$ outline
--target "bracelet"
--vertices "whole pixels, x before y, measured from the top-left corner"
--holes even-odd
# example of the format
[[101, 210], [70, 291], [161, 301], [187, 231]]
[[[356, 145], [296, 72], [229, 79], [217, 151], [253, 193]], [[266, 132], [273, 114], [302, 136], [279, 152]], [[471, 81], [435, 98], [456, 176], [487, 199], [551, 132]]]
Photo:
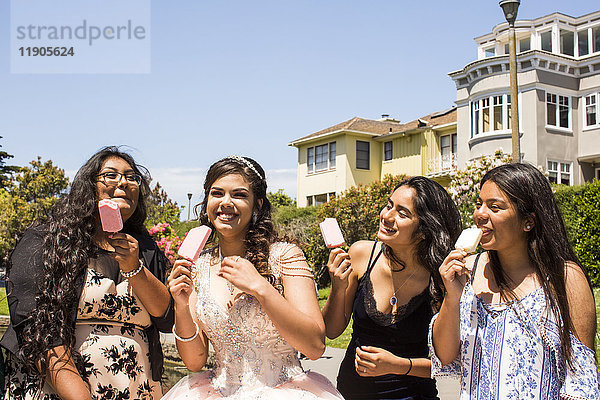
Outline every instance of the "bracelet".
[[406, 358], [408, 359], [410, 364], [408, 370], [402, 375], [408, 375], [411, 370], [412, 370], [413, 364], [411, 358]]
[[144, 267], [145, 266], [143, 261], [140, 257], [139, 262], [139, 266], [135, 269], [131, 271], [127, 272], [125, 272], [121, 271], [121, 275], [126, 278], [128, 279], [133, 277], [139, 273]]
[[183, 342], [188, 342], [193, 340], [198, 336], [199, 332], [199, 328], [198, 324], [194, 321], [194, 323], [196, 330], [193, 336], [192, 336], [188, 338], [183, 338], [177, 335], [175, 331], [175, 325], [173, 325], [172, 332], [176, 340]]

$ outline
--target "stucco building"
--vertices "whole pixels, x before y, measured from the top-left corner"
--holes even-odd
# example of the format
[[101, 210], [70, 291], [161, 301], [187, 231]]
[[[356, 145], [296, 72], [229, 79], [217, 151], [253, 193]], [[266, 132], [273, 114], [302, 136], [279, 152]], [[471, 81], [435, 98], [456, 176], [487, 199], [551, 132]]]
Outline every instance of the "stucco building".
[[[515, 22], [519, 95], [519, 125], [522, 160], [547, 169], [551, 181], [572, 185], [600, 177], [600, 10], [580, 17], [573, 17], [557, 13], [531, 20], [520, 20]], [[448, 75], [455, 81], [457, 89], [457, 108], [458, 162], [459, 168], [468, 160], [502, 149], [507, 153], [511, 152], [511, 130], [508, 41], [508, 23], [502, 23], [493, 28], [491, 33], [476, 38], [478, 59]]]

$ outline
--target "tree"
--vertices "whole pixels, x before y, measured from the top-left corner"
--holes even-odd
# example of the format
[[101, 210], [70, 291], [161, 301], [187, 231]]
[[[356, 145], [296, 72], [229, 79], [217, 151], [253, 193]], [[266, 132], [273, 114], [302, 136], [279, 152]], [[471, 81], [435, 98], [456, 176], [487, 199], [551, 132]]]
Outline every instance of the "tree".
[[[14, 156], [4, 151], [0, 151], [0, 188], [5, 188], [9, 185], [12, 174], [19, 171], [19, 167], [15, 166], [5, 165], [5, 160], [9, 159], [14, 157]], [[2, 136], [0, 136], [0, 139], [2, 139]]]
[[148, 213], [146, 221], [146, 227], [149, 228], [160, 223], [166, 223], [173, 225], [179, 222], [179, 218], [182, 207], [178, 206], [177, 202], [173, 201], [162, 187], [158, 181], [149, 194], [147, 200], [147, 211]]
[[274, 209], [282, 207], [291, 206], [296, 206], [296, 201], [292, 199], [292, 198], [285, 194], [283, 189], [279, 189], [276, 193], [268, 192], [267, 194], [267, 198], [271, 204]]
[[69, 184], [69, 180], [65, 175], [64, 170], [53, 165], [51, 159], [43, 163], [39, 156], [36, 160], [32, 161], [29, 166], [21, 168], [8, 183], [7, 187], [0, 189], [0, 262], [4, 266], [7, 257], [14, 246], [19, 235], [36, 219], [43, 219], [54, 204], [65, 192]]

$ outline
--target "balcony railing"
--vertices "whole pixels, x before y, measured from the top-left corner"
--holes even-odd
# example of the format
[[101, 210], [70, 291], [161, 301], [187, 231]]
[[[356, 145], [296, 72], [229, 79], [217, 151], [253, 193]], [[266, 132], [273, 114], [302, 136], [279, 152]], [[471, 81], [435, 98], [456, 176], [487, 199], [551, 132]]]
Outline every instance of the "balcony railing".
[[457, 168], [457, 162], [455, 153], [450, 153], [452, 154], [447, 154], [428, 160], [427, 165], [427, 175], [438, 174], [449, 172]]

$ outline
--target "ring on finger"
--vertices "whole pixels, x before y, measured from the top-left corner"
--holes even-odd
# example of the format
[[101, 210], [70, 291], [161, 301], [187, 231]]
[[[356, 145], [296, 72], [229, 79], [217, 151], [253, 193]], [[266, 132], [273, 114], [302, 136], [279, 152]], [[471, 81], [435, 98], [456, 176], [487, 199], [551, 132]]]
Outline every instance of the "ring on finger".
[[233, 261], [237, 262], [238, 262], [238, 261], [240, 258], [240, 256], [237, 256], [235, 260]]

